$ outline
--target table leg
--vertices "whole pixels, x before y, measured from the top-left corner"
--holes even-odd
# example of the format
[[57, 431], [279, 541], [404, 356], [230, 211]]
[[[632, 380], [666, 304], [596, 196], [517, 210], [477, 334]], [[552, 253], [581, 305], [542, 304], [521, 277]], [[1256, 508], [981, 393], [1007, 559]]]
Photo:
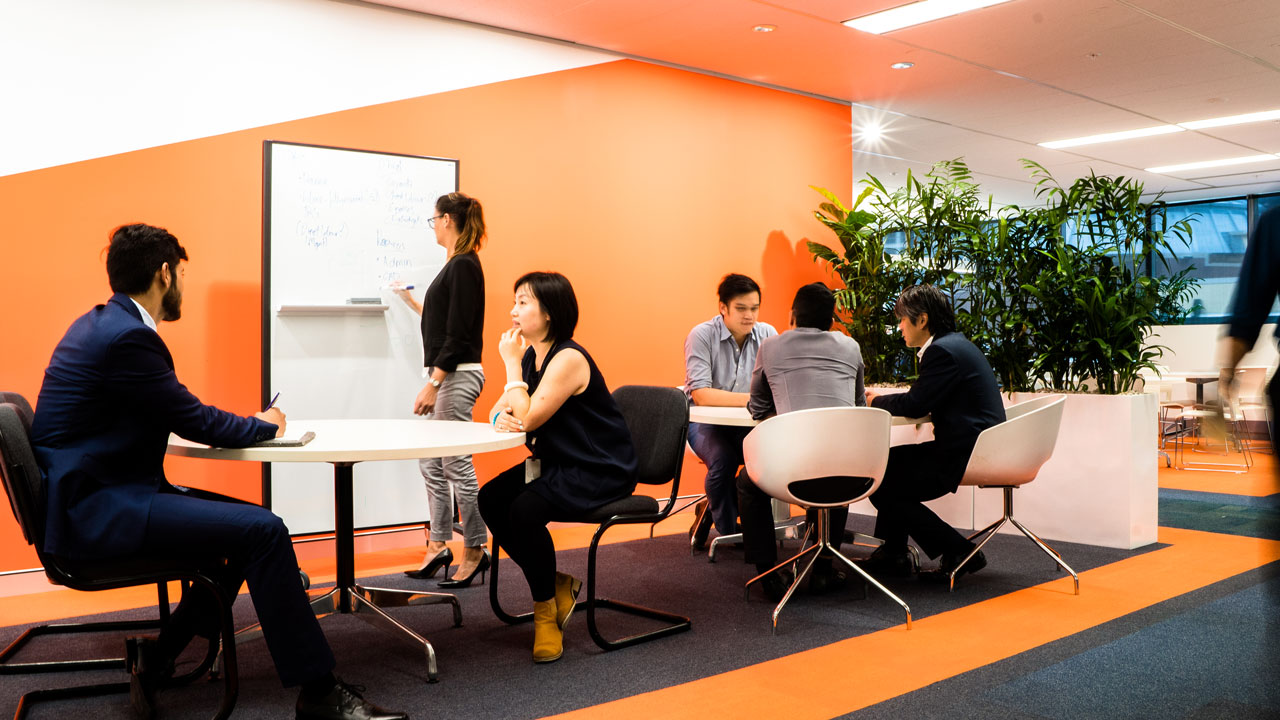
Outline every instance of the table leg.
[[339, 593], [338, 611], [344, 613], [353, 612], [351, 589], [355, 584], [354, 555], [353, 462], [334, 462], [335, 524], [335, 553], [336, 571], [335, 584]]
[[437, 682], [438, 676], [435, 652], [429, 641], [386, 613], [384, 608], [447, 603], [452, 605], [454, 627], [462, 625], [460, 605], [456, 596], [449, 593], [361, 587], [355, 582], [354, 553], [354, 537], [353, 462], [334, 462], [336, 587], [334, 591], [312, 601], [317, 614], [328, 612], [355, 613], [377, 627], [423, 650], [427, 666], [428, 682]]

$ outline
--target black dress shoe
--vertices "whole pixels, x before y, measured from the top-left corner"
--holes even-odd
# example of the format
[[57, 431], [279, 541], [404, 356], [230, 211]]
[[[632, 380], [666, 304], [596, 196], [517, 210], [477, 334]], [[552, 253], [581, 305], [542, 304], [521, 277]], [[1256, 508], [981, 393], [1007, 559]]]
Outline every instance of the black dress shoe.
[[791, 586], [794, 581], [794, 577], [790, 571], [785, 568], [782, 568], [771, 573], [762, 578], [760, 582], [765, 597], [772, 602], [780, 602], [787, 590]]
[[915, 572], [915, 566], [909, 551], [905, 547], [900, 549], [890, 549], [883, 545], [878, 548], [867, 558], [858, 562], [861, 568], [876, 578], [886, 577], [908, 577]]
[[450, 548], [447, 547], [438, 553], [419, 569], [412, 571], [405, 571], [405, 575], [414, 579], [428, 579], [432, 577], [443, 567], [447, 577], [448, 568], [453, 562], [454, 558]]
[[689, 530], [692, 551], [705, 551], [710, 530], [712, 526], [712, 517], [708, 505], [708, 501], [705, 497], [695, 505], [695, 519]]
[[[943, 554], [939, 569], [921, 574], [921, 578], [929, 582], [950, 583], [950, 574], [969, 553], [965, 552], [961, 554]], [[975, 555], [956, 572], [956, 579], [968, 574], [974, 573], [984, 568], [987, 562], [983, 553], [980, 551]]]
[[136, 716], [145, 720], [154, 717], [156, 691], [168, 679], [172, 677], [174, 666], [172, 661], [162, 658], [157, 638], [146, 636], [126, 637], [126, 665], [130, 674], [130, 699]]
[[487, 549], [483, 549], [481, 558], [474, 570], [467, 577], [458, 577], [457, 575], [453, 578], [440, 581], [437, 585], [442, 588], [465, 588], [470, 585], [477, 574], [481, 575], [481, 584], [484, 583], [485, 574], [491, 565], [491, 559]]
[[312, 698], [303, 693], [299, 695], [296, 705], [296, 720], [407, 720], [408, 714], [384, 709], [364, 699], [361, 694], [365, 688], [358, 686], [350, 685], [338, 680], [330, 692], [323, 696]]
[[814, 595], [819, 595], [827, 593], [843, 588], [847, 582], [847, 575], [829, 566], [824, 569], [814, 568], [809, 577], [808, 586], [808, 593]]

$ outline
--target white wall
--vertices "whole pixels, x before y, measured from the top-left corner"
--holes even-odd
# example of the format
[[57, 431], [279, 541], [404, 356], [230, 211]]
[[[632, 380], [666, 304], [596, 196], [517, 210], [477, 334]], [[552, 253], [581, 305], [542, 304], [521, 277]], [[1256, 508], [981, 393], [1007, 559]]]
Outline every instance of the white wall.
[[610, 61], [614, 56], [386, 8], [323, 0], [7, 0], [0, 4], [0, 92], [6, 112], [0, 114], [0, 176], [380, 103]]
[[[1196, 371], [1218, 368], [1218, 343], [1225, 331], [1225, 326], [1220, 324], [1162, 326], [1155, 328], [1153, 335], [1158, 343], [1167, 347], [1164, 357], [1158, 362], [1176, 371]], [[1252, 351], [1244, 357], [1241, 365], [1275, 367], [1280, 356], [1274, 335], [1276, 328], [1275, 323], [1264, 326]], [[1174, 389], [1174, 399], [1194, 399], [1194, 386], [1188, 383], [1185, 388]], [[1205, 389], [1206, 400], [1216, 397], [1213, 384], [1208, 384]]]

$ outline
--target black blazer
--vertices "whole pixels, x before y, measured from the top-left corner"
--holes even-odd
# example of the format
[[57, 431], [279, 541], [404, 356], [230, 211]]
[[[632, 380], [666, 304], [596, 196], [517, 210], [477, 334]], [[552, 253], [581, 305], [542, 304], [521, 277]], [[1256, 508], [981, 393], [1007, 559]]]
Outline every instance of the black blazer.
[[160, 336], [144, 324], [137, 306], [127, 295], [117, 294], [75, 321], [54, 351], [38, 399], [32, 431], [34, 453], [47, 481], [48, 503], [44, 548], [49, 553], [78, 558], [107, 557], [131, 554], [141, 547], [152, 499], [167, 484], [162, 466], [170, 431], [193, 441], [224, 447], [241, 447], [274, 436], [277, 426], [252, 417], [241, 417], [203, 404], [177, 380], [171, 355]]
[[940, 446], [954, 452], [955, 462], [962, 472], [980, 432], [1005, 420], [1004, 408], [993, 371], [979, 349], [959, 333], [953, 332], [935, 336], [920, 361], [918, 378], [907, 393], [875, 396], [872, 405], [899, 416], [918, 417], [931, 414], [935, 440]]

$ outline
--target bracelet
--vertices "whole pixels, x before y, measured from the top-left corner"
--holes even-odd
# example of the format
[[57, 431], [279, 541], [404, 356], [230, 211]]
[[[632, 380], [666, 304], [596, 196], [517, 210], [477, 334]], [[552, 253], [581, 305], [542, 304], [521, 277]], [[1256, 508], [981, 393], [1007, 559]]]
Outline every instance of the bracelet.
[[520, 388], [528, 390], [528, 384], [522, 381], [513, 381], [507, 383], [504, 387], [504, 393], [511, 390], [515, 388]]
[[496, 423], [501, 414], [501, 410], [500, 412], [495, 413], [491, 421], [491, 423], [496, 429]]

